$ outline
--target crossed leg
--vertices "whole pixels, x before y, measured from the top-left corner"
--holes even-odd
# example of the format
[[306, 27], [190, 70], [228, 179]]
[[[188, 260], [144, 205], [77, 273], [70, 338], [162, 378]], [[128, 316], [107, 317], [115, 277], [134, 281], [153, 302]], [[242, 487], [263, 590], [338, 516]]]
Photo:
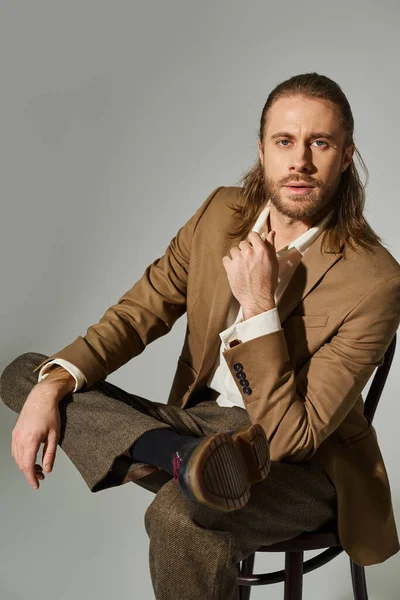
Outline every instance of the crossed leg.
[[[180, 597], [186, 600], [238, 600], [236, 564], [259, 547], [288, 539], [304, 531], [311, 531], [336, 517], [336, 495], [334, 487], [322, 471], [311, 462], [296, 463], [273, 462], [268, 477], [263, 481], [253, 485], [250, 500], [244, 508], [227, 514], [209, 509], [187, 500], [169, 474], [143, 463], [133, 463], [126, 450], [147, 431], [167, 427], [185, 435], [203, 436], [218, 431], [230, 431], [249, 423], [248, 413], [240, 408], [222, 408], [212, 401], [201, 402], [192, 408], [184, 409], [151, 401], [129, 393], [107, 382], [99, 381], [91, 390], [69, 394], [60, 403], [61, 430], [59, 444], [79, 471], [92, 493], [132, 480], [157, 494], [145, 514], [145, 526], [150, 539], [150, 570], [157, 600], [171, 600]], [[26, 353], [17, 358], [2, 372], [0, 392], [3, 402], [18, 414], [37, 379], [33, 369], [47, 357], [37, 353]]]

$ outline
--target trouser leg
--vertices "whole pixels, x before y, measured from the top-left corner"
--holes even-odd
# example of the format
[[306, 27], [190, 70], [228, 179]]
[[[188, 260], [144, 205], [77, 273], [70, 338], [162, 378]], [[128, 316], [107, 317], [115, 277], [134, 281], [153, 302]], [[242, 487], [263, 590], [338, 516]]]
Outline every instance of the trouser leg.
[[[253, 486], [249, 503], [242, 509], [229, 514], [204, 508], [186, 499], [169, 475], [143, 463], [132, 463], [123, 453], [147, 431], [169, 426], [182, 435], [207, 435], [216, 431], [230, 431], [250, 422], [246, 411], [238, 407], [230, 409], [221, 408], [214, 402], [204, 402], [187, 409], [151, 402], [101, 380], [89, 391], [68, 394], [60, 403], [61, 429], [59, 444], [80, 472], [92, 492], [118, 484], [107, 481], [109, 472], [120, 460], [122, 472], [134, 471], [140, 478], [135, 481], [146, 488], [158, 492], [146, 514], [146, 528], [150, 537], [150, 564], [153, 583], [157, 599], [215, 599], [232, 600], [237, 598], [236, 563], [260, 546], [293, 537], [302, 531], [314, 529], [334, 516], [335, 491], [328, 479], [316, 466], [309, 463], [273, 463], [267, 479]], [[32, 370], [47, 357], [37, 353], [26, 353], [13, 361], [3, 372], [1, 379], [0, 396], [7, 406], [19, 413], [31, 389], [37, 382], [37, 374]]]
[[244, 508], [230, 513], [215, 511], [189, 501], [180, 493], [173, 481], [166, 483], [158, 492], [145, 515], [146, 530], [150, 539], [150, 568], [155, 595], [158, 600], [238, 600], [239, 596], [237, 582], [237, 563], [262, 546], [292, 538], [304, 531], [312, 531], [336, 517], [336, 496], [334, 487], [319, 468], [309, 462], [297, 463], [273, 462], [268, 477], [262, 482], [253, 485], [250, 500]]
[[[99, 381], [88, 391], [68, 394], [59, 404], [61, 423], [59, 445], [77, 468], [92, 492], [118, 485], [127, 480], [134, 480], [152, 491], [157, 491], [171, 476], [146, 463], [138, 462], [123, 454], [145, 433], [155, 429], [170, 428], [182, 435], [202, 436], [217, 431], [229, 431], [249, 422], [247, 412], [240, 408], [230, 409], [223, 409], [214, 402], [206, 402], [204, 408], [199, 405], [187, 410], [165, 404], [154, 402], [127, 392], [108, 382]], [[37, 381], [37, 373], [33, 373], [34, 368], [45, 359], [45, 355], [37, 353], [26, 353], [13, 360], [4, 370], [1, 377], [0, 394], [3, 402], [13, 410], [19, 413], [27, 397]], [[151, 481], [151, 487], [147, 486], [147, 481]], [[157, 483], [153, 489], [153, 482]]]

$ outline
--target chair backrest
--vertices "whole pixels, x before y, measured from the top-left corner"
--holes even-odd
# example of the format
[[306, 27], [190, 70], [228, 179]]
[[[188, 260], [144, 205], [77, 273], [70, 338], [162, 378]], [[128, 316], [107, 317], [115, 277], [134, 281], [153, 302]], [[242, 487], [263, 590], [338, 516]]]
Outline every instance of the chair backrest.
[[370, 420], [372, 422], [379, 401], [391, 366], [395, 350], [397, 333], [395, 334], [385, 353], [383, 362], [377, 369], [373, 379], [364, 404], [364, 413]]

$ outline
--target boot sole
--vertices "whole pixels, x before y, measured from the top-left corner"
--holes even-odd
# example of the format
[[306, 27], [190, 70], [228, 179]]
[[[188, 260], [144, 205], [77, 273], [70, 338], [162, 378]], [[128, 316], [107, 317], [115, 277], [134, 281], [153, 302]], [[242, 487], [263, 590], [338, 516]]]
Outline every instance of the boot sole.
[[218, 433], [206, 439], [204, 444], [200, 445], [190, 458], [185, 479], [185, 486], [194, 500], [212, 509], [228, 512], [243, 508], [249, 500], [251, 485], [265, 479], [269, 472], [271, 463], [270, 459], [268, 442], [264, 430], [259, 424], [245, 426], [239, 429], [232, 435], [225, 433]]

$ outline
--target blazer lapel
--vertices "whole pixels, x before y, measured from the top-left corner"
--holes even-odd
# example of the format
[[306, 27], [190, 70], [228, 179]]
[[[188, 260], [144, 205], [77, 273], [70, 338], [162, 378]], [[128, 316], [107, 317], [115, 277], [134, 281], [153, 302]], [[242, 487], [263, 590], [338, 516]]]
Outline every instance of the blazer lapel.
[[342, 257], [342, 252], [334, 253], [336, 252], [322, 253], [321, 245], [323, 236], [321, 234], [305, 253], [288, 284], [278, 305], [278, 310], [282, 324], [296, 307], [312, 290], [320, 281], [328, 270]]

